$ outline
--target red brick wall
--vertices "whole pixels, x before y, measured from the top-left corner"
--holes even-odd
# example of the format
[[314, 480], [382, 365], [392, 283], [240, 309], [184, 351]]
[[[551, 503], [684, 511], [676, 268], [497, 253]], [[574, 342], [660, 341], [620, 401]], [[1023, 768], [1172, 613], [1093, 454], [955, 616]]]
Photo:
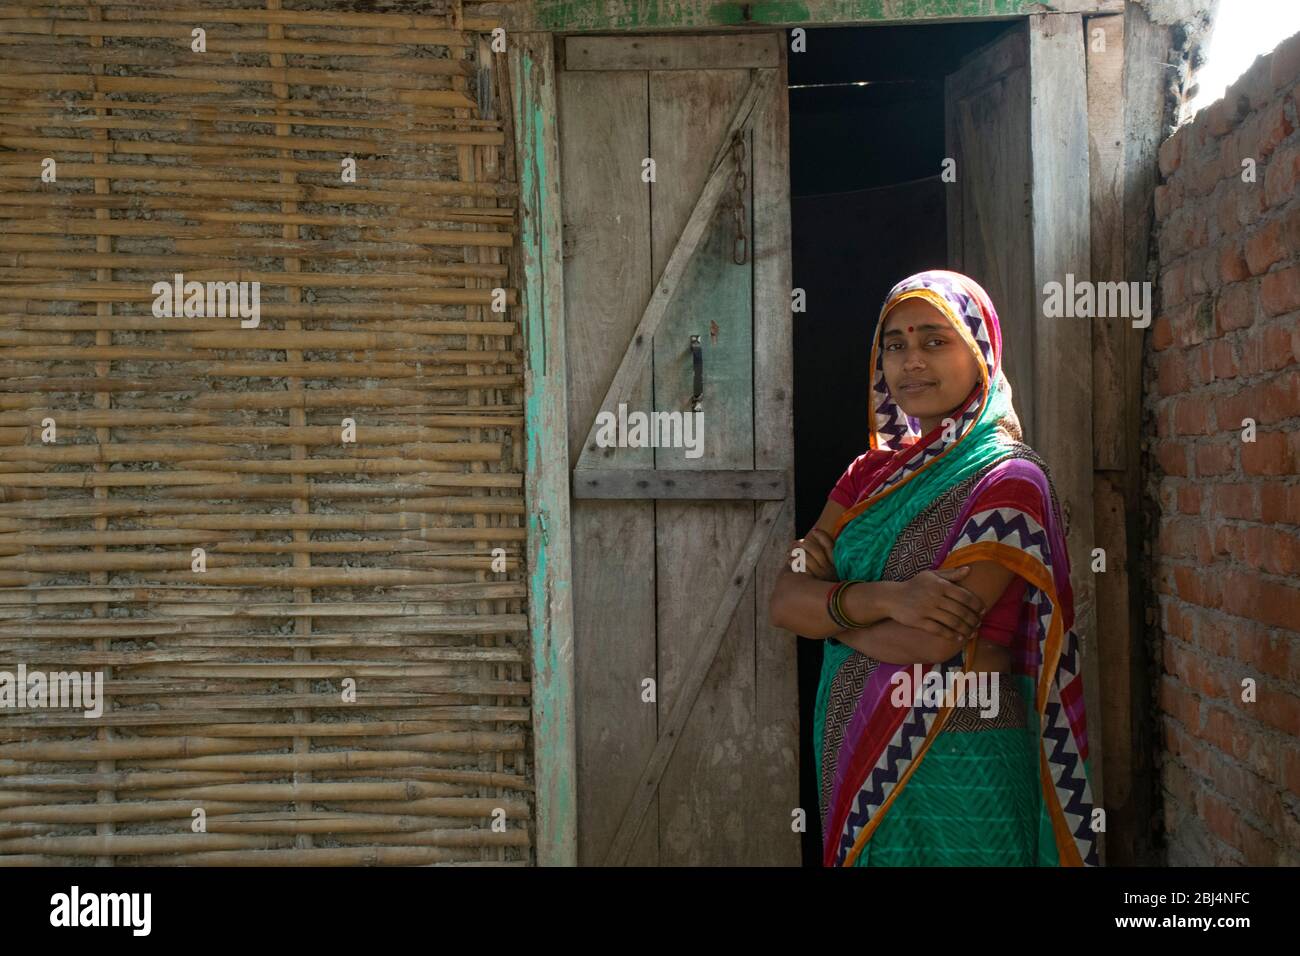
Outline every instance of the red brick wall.
[[[1168, 862], [1172, 865], [1300, 865], [1300, 479], [1300, 142], [1300, 38], [1298, 34], [1255, 63], [1219, 102], [1179, 129], [1158, 151], [1163, 182], [1156, 190], [1159, 310], [1148, 339], [1145, 416], [1152, 468], [1149, 490], [1159, 503], [1158, 535], [1148, 546], [1154, 584], [1161, 752], [1159, 758]], [[1242, 702], [1242, 679], [1256, 680], [1257, 701]], [[1243, 159], [1255, 160], [1255, 182], [1243, 182]], [[1256, 422], [1255, 442], [1242, 440], [1246, 417]]]

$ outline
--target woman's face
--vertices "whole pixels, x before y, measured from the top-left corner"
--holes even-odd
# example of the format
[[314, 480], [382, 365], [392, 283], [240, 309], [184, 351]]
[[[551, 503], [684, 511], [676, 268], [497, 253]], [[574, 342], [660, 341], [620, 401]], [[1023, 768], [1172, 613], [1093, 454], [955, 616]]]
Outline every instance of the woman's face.
[[919, 298], [908, 298], [887, 312], [881, 343], [884, 374], [892, 396], [905, 413], [920, 420], [923, 434], [938, 424], [964, 401], [978, 380], [979, 372], [976, 359], [958, 333], [947, 319], [936, 307]]

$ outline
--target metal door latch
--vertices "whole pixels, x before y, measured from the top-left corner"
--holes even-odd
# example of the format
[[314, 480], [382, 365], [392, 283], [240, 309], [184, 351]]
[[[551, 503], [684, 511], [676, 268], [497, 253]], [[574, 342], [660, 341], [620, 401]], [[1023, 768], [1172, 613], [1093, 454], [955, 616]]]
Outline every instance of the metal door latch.
[[693, 389], [694, 393], [691, 399], [691, 411], [697, 412], [702, 410], [703, 376], [703, 368], [701, 336], [693, 333], [690, 337], [690, 348], [692, 353], [694, 378]]

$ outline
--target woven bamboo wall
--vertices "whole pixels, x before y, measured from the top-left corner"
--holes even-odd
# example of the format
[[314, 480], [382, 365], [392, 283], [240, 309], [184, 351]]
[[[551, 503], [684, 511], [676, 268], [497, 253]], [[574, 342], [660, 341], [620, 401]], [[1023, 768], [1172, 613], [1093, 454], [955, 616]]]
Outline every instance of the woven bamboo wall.
[[[103, 670], [109, 702], [101, 719], [41, 707], [0, 711], [0, 864], [360, 864], [530, 861], [530, 749], [525, 594], [517, 559], [524, 545], [521, 375], [511, 275], [514, 197], [499, 68], [482, 35], [494, 26], [468, 3], [199, 0], [176, 4], [110, 0], [0, 6], [0, 670]], [[245, 329], [237, 317], [155, 317], [153, 282], [260, 281], [261, 325]], [[490, 309], [493, 288], [507, 289], [505, 313]], [[341, 180], [343, 158], [356, 158], [356, 183]], [[192, 51], [193, 28], [206, 29], [206, 52]], [[56, 160], [57, 181], [41, 181], [44, 158]], [[505, 572], [491, 568], [493, 548], [509, 554]], [[344, 443], [343, 419], [356, 421], [356, 443]], [[205, 549], [206, 571], [193, 571], [193, 548]], [[206, 832], [194, 832], [194, 809], [206, 812]], [[44, 419], [55, 419], [56, 441], [45, 442]]]

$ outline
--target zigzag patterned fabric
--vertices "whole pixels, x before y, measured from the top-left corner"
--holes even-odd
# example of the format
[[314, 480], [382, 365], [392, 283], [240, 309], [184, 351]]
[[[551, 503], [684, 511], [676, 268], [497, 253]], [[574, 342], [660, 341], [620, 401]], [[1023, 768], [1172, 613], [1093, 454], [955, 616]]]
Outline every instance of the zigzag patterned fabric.
[[[872, 352], [871, 446], [895, 451], [894, 459], [836, 524], [834, 558], [839, 579], [879, 580], [886, 556], [897, 539], [930, 503], [957, 483], [981, 472], [931, 562], [936, 569], [987, 561], [1002, 563], [1027, 581], [1012, 670], [1032, 677], [1036, 690], [1027, 719], [1040, 730], [1040, 832], [1052, 832], [1059, 865], [1097, 865], [1082, 683], [1067, 552], [1058, 502], [1041, 461], [1016, 440], [1021, 435], [1001, 363], [1001, 337], [995, 310], [980, 285], [960, 274], [933, 269], [905, 279], [893, 289], [882, 308]], [[921, 704], [898, 708], [891, 703], [892, 676], [913, 666], [879, 663], [870, 673], [839, 737], [829, 801], [823, 809], [825, 866], [851, 866], [951, 715], [951, 707]], [[922, 297], [939, 308], [962, 336], [978, 361], [981, 377], [958, 416], [955, 436], [939, 426], [924, 436], [893, 400], [884, 377], [880, 341], [887, 310], [909, 297]], [[829, 690], [841, 665], [856, 652], [838, 641], [827, 639], [815, 718], [819, 781]], [[942, 678], [945, 670], [970, 670], [975, 648], [971, 641], [965, 652], [926, 670]]]

